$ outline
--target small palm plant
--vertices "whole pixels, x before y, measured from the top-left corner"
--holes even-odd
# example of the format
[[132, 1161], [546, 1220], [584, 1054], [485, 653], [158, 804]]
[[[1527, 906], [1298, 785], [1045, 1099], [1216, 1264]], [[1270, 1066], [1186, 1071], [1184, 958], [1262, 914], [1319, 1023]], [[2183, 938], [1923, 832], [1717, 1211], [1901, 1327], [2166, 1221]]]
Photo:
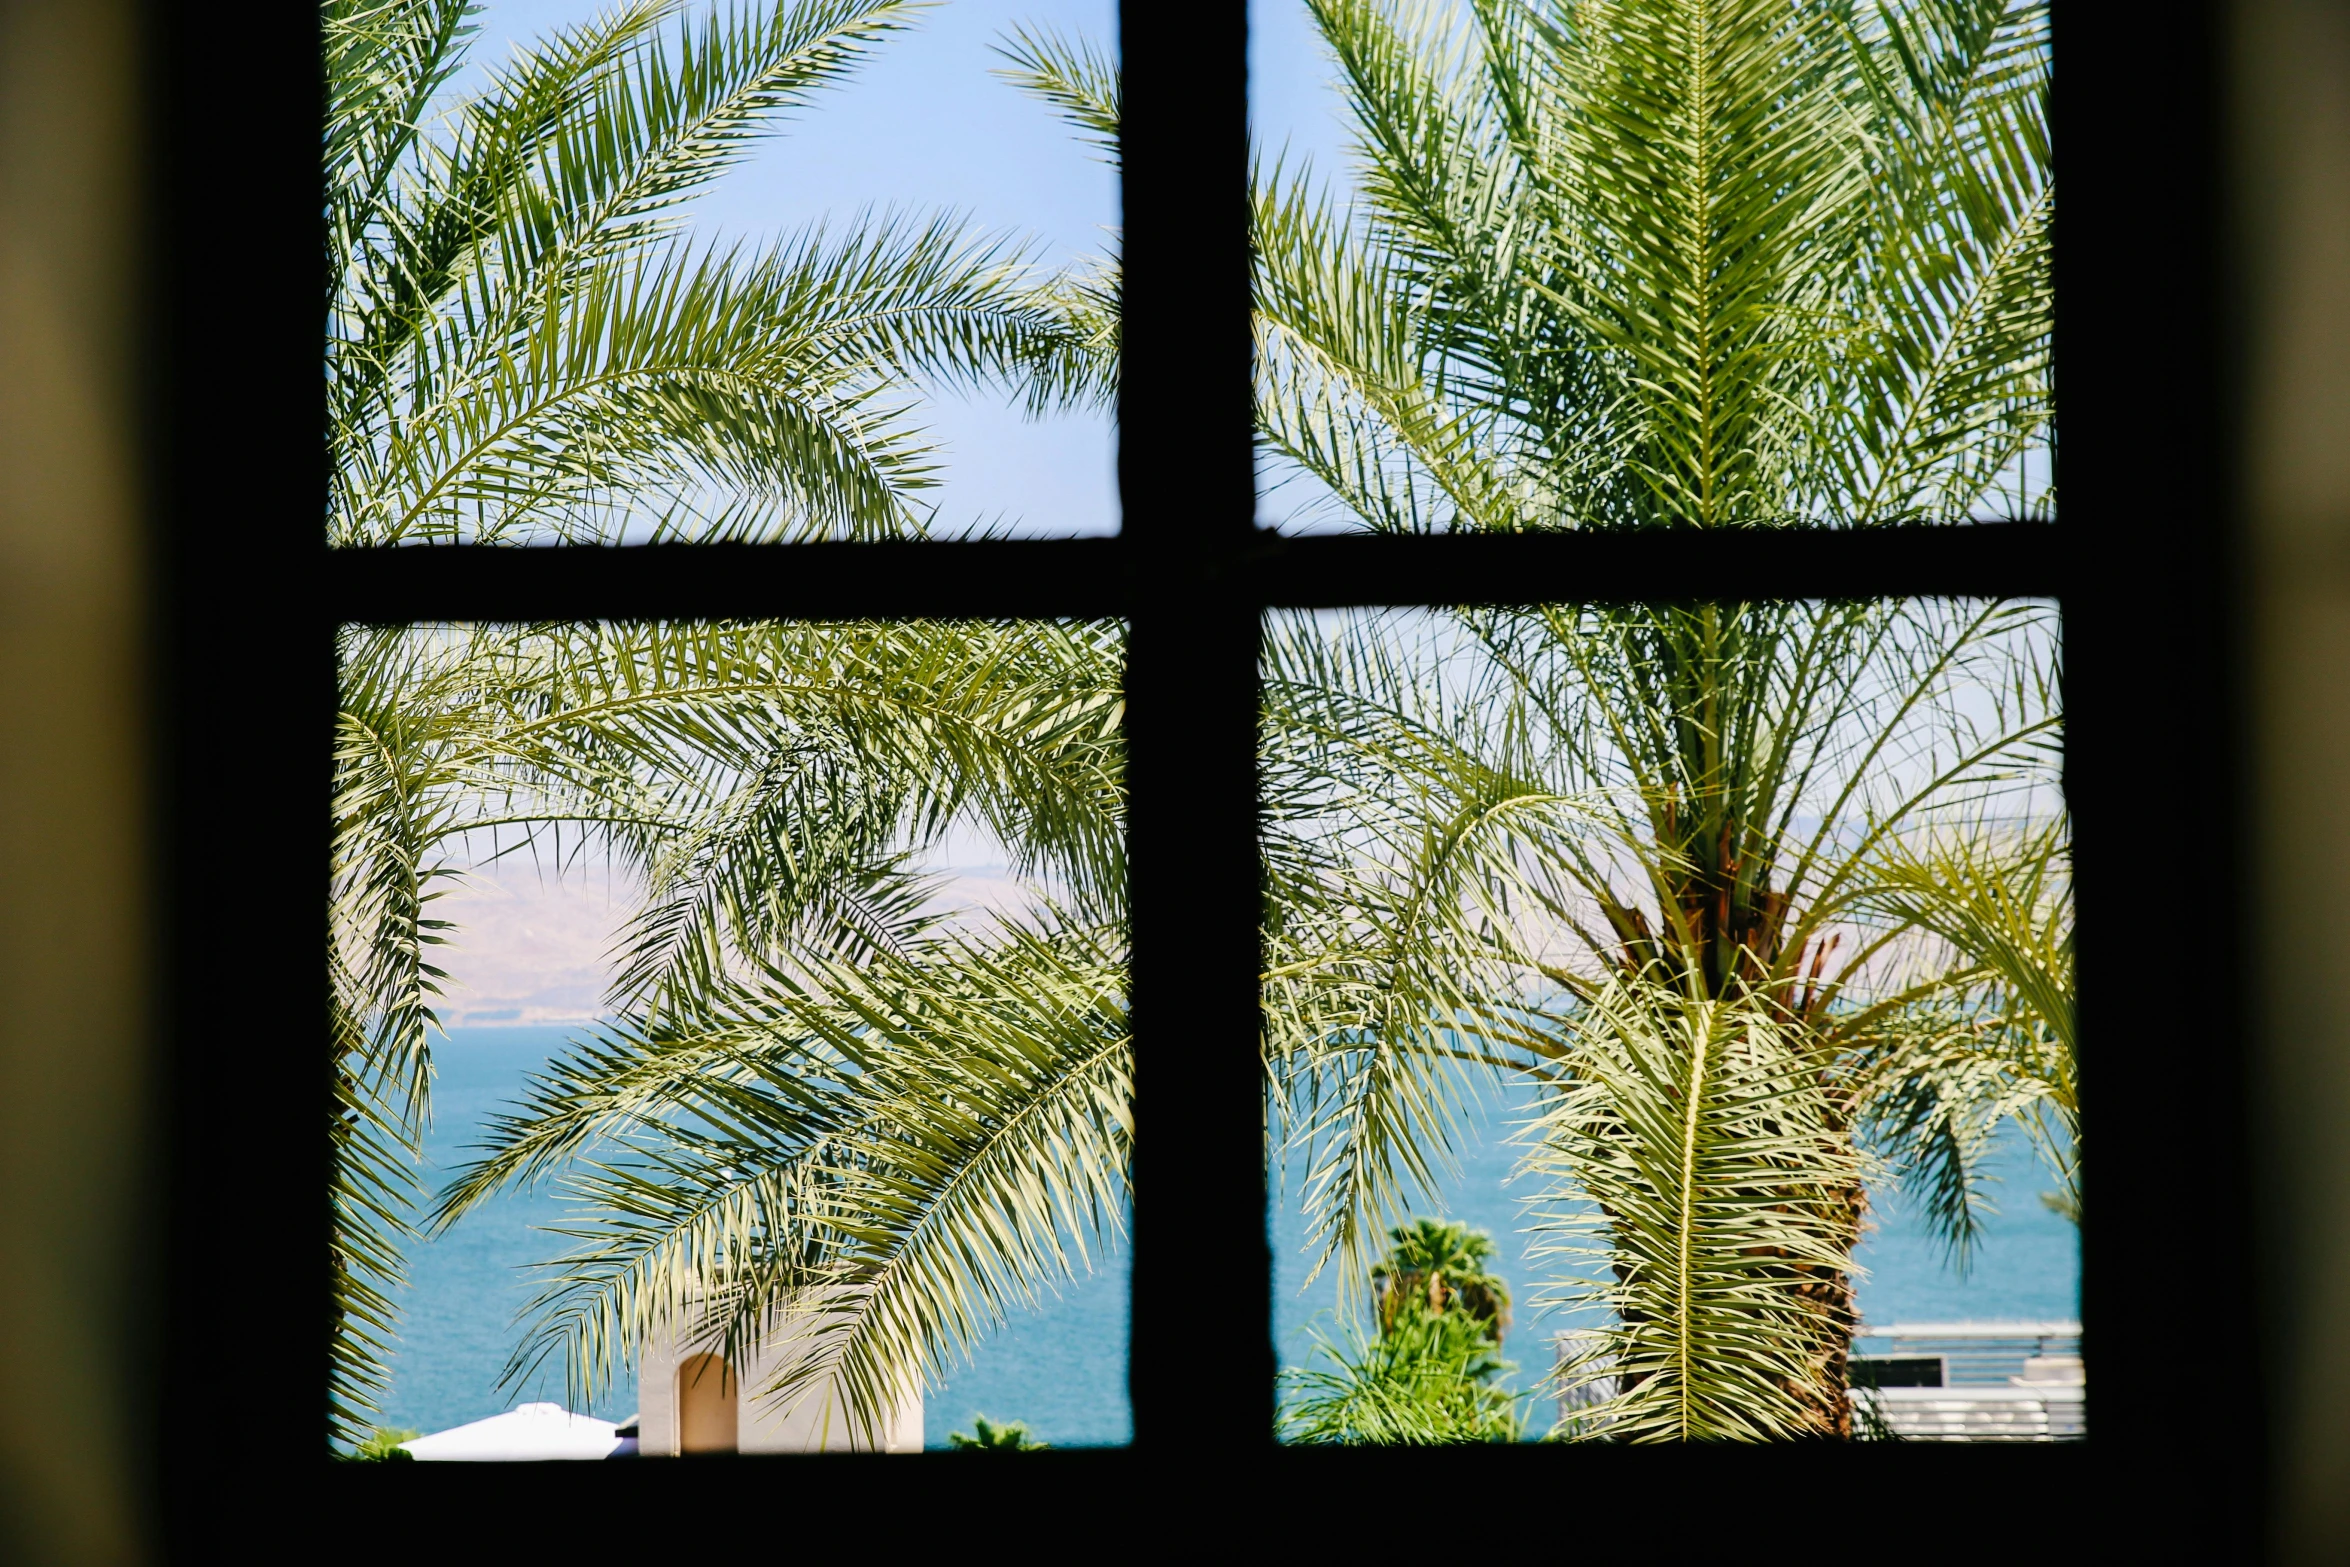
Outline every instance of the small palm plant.
[[1517, 1440], [1524, 1430], [1515, 1395], [1494, 1380], [1516, 1368], [1499, 1355], [1508, 1320], [1508, 1289], [1486, 1266], [1495, 1251], [1490, 1236], [1461, 1224], [1422, 1219], [1390, 1231], [1390, 1248], [1372, 1271], [1378, 1286], [1377, 1332], [1367, 1339], [1357, 1333], [1344, 1345], [1316, 1336], [1317, 1364], [1283, 1373], [1288, 1395], [1282, 1413], [1282, 1435], [1288, 1441], [1350, 1445], [1420, 1445]]
[[423, 1433], [413, 1429], [378, 1427], [354, 1447], [348, 1458], [354, 1461], [378, 1462], [389, 1461], [414, 1461], [414, 1455], [401, 1444], [420, 1438]]
[[961, 1451], [1000, 1451], [1019, 1452], [1048, 1450], [1050, 1444], [1030, 1440], [1025, 1423], [1015, 1422], [996, 1424], [983, 1415], [973, 1415], [973, 1433], [951, 1432], [948, 1439], [951, 1449]]
[[1390, 1248], [1371, 1274], [1381, 1331], [1389, 1331], [1405, 1316], [1457, 1313], [1485, 1325], [1490, 1337], [1497, 1345], [1509, 1331], [1510, 1297], [1506, 1282], [1488, 1269], [1497, 1249], [1489, 1235], [1460, 1223], [1422, 1218], [1390, 1231]]

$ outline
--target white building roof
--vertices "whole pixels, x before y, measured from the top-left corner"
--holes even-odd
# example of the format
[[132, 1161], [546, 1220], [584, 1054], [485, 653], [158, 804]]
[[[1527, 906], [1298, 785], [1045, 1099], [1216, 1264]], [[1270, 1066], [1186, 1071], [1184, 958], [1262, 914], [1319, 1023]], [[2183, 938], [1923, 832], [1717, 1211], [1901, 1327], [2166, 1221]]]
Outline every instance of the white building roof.
[[510, 1461], [599, 1460], [614, 1456], [624, 1445], [612, 1422], [570, 1413], [556, 1403], [530, 1403], [501, 1414], [399, 1444], [418, 1461]]

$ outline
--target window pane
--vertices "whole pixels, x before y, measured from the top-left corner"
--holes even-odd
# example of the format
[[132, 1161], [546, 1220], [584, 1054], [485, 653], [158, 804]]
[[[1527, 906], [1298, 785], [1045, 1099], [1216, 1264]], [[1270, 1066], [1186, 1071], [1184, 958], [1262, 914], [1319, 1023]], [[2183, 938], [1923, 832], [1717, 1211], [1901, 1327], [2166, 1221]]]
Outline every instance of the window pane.
[[1263, 641], [1267, 1032], [1284, 1438], [1298, 1441], [2064, 1438], [2083, 1435], [2071, 884], [2061, 765], [2058, 616], [2046, 603], [1906, 601], [1273, 614]]
[[2054, 514], [2046, 7], [2029, 0], [1985, 8], [1905, 0], [1861, 11], [1819, 0], [1729, 14], [1710, 0], [1640, 0], [1570, 7], [1529, 0], [1465, 7], [1252, 0], [1263, 522], [1290, 531], [1827, 525], [2038, 517]]
[[[1118, 216], [1115, 159], [1093, 121], [1115, 122], [1113, 0], [968, 0], [933, 10], [890, 0], [616, 8], [578, 0], [491, 0], [472, 31], [440, 39], [441, 6], [408, 0], [329, 20], [334, 117], [326, 148], [335, 290], [327, 345], [336, 480], [328, 534], [337, 545], [479, 541], [507, 544], [1100, 533], [1116, 529], [1110, 414]], [[418, 95], [431, 106], [409, 132]]]
[[607, 1456], [633, 1434], [642, 1454], [942, 1446], [1014, 1427], [1056, 1447], [1123, 1443], [1131, 1433], [1125, 1383], [1131, 1060], [1126, 1018], [1122, 627], [1098, 622], [930, 622], [351, 627], [342, 632], [334, 878], [339, 1263], [334, 1406], [338, 1441], [426, 1433], [418, 1457]]

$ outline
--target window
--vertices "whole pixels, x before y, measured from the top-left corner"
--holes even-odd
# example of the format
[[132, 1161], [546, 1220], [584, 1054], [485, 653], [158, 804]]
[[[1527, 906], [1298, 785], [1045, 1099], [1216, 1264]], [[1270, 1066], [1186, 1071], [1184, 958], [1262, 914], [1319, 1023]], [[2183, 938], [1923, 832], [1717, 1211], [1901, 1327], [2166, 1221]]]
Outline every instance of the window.
[[[314, 313], [315, 181], [310, 11], [290, 5], [276, 70], [254, 72], [247, 45], [181, 22], [170, 67], [181, 168], [238, 166], [250, 179], [176, 186], [169, 229], [176, 254], [225, 229], [240, 235], [234, 281], [211, 303], [206, 268], [170, 278], [180, 392], [193, 362], [246, 355], [283, 420], [197, 408], [175, 437], [169, 680], [174, 894], [170, 1385], [185, 1406], [227, 1420], [218, 1342], [315, 1344], [323, 1154], [314, 1138], [323, 842], [242, 824], [316, 824], [332, 697], [331, 628], [348, 623], [740, 617], [1119, 616], [1127, 620], [1133, 988], [1138, 1037], [1132, 1368], [1136, 1440], [1119, 1478], [1168, 1529], [1222, 1527], [1183, 1476], [1199, 1468], [1235, 1512], [1308, 1474], [1349, 1486], [1467, 1478], [1472, 1454], [1272, 1454], [1274, 1364], [1260, 1311], [1200, 1312], [1199, 1280], [1232, 1301], [1269, 1298], [1258, 1027], [1257, 660], [1264, 611], [1320, 607], [1642, 602], [1666, 579], [1684, 600], [1860, 600], [1891, 596], [2054, 597], [2063, 605], [2069, 723], [2067, 779], [2079, 843], [2095, 1218], [2087, 1231], [2086, 1356], [2100, 1374], [2098, 1455], [1899, 1453], [1903, 1485], [2038, 1495], [2156, 1484], [2239, 1463], [2225, 1441], [2197, 1433], [2167, 1450], [2163, 1332], [2134, 1299], [2179, 1232], [2240, 1234], [2230, 947], [2159, 984], [2144, 980], [2148, 944], [2174, 943], [2180, 884], [2229, 886], [2228, 843], [2198, 829], [2180, 866], [2150, 864], [2141, 846], [2232, 808], [2219, 687], [2218, 481], [2207, 323], [2182, 344], [2146, 342], [2144, 310], [2164, 282], [2204, 299], [2209, 265], [2192, 246], [2150, 265], [2132, 238], [2181, 167], [2202, 175], [2200, 121], [2067, 111], [2068, 237], [2060, 259], [2068, 490], [2063, 524], [1772, 532], [1276, 537], [1257, 531], [1251, 421], [1244, 6], [1125, 8], [1124, 333], [1119, 415], [1122, 528], [1116, 539], [325, 552], [320, 546]], [[2071, 105], [2145, 101], [2146, 71], [2193, 104], [2209, 101], [2190, 44], [2069, 16], [2060, 39]], [[239, 1480], [315, 1475], [319, 1375], [258, 1379], [237, 1402]], [[1847, 1496], [1857, 1517], [1912, 1517], [1856, 1479], [1859, 1454], [1805, 1448], [1738, 1472], [1746, 1452], [1667, 1457], [1751, 1499], [1774, 1473]], [[1551, 1486], [1638, 1487], [1665, 1472], [1624, 1451], [1509, 1453], [1506, 1472]], [[2206, 1178], [2181, 1193], [2168, 1137], [2182, 1081], [2210, 1082]], [[393, 1506], [408, 1473], [347, 1467], [317, 1481], [345, 1505]], [[919, 1492], [927, 1480], [840, 1464], [825, 1482], [872, 1501]], [[228, 973], [285, 1000], [278, 1016], [237, 1017], [216, 1000]], [[222, 1471], [194, 1459], [174, 1473], [190, 1506]], [[214, 116], [205, 84], [233, 77], [260, 85]], [[1181, 1014], [1182, 1043], [1153, 1046], [1152, 1017]], [[576, 1496], [576, 1478], [530, 1475], [542, 1498]], [[1064, 1469], [990, 1483], [1048, 1494]], [[211, 1209], [226, 1192], [240, 1204], [229, 1247]], [[2209, 195], [2197, 184], [2177, 228], [2194, 235]], [[2157, 751], [2177, 760], [2150, 782], [2138, 770]], [[230, 464], [231, 436], [268, 448]]]

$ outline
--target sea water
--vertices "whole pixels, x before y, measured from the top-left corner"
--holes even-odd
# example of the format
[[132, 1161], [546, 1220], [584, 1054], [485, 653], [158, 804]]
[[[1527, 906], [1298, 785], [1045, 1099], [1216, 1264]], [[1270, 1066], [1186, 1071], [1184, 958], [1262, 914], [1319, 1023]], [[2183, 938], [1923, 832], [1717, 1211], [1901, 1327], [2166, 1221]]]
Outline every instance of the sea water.
[[[430, 1242], [412, 1247], [393, 1382], [382, 1402], [382, 1423], [431, 1433], [544, 1397], [612, 1419], [636, 1409], [633, 1379], [583, 1401], [568, 1397], [559, 1368], [501, 1389], [498, 1378], [517, 1342], [541, 1264], [573, 1244], [545, 1228], [564, 1223], [569, 1208], [559, 1192], [543, 1190], [500, 1195]], [[1061, 1446], [1116, 1445], [1132, 1437], [1125, 1385], [1129, 1270], [1122, 1249], [1095, 1254], [1090, 1273], [1064, 1284], [979, 1343], [925, 1402], [925, 1441], [936, 1448], [978, 1416], [1026, 1423], [1032, 1437]], [[1866, 1322], [2062, 1319], [2078, 1314], [2078, 1233], [2037, 1199], [2049, 1182], [2019, 1136], [2006, 1135], [1989, 1161], [1997, 1207], [1969, 1272], [1962, 1276], [1898, 1194], [1877, 1193], [1870, 1232], [1858, 1251], [1860, 1305]], [[1498, 1267], [1518, 1301], [1503, 1353], [1518, 1366], [1514, 1386], [1528, 1390], [1550, 1365], [1549, 1336], [1563, 1324], [1530, 1308], [1548, 1263], [1531, 1255], [1541, 1238], [1528, 1231], [1524, 1184], [1509, 1180], [1520, 1151], [1509, 1137], [1524, 1114], [1523, 1102], [1499, 1096], [1470, 1104], [1457, 1176], [1444, 1182], [1442, 1214], [1488, 1231], [1498, 1244]], [[487, 1116], [521, 1096], [526, 1077], [562, 1048], [570, 1030], [519, 1028], [457, 1028], [436, 1050], [435, 1126], [426, 1146], [425, 1185], [432, 1190], [472, 1156]], [[1270, 1233], [1277, 1267], [1272, 1330], [1284, 1366], [1310, 1363], [1315, 1333], [1344, 1340], [1335, 1271], [1315, 1271], [1294, 1168], [1275, 1174]], [[1548, 1424], [1546, 1409], [1528, 1399], [1532, 1435]]]
[[[498, 1381], [522, 1335], [521, 1322], [542, 1274], [529, 1265], [557, 1257], [572, 1243], [543, 1229], [564, 1223], [570, 1206], [557, 1192], [544, 1188], [534, 1191], [511, 1190], [486, 1202], [438, 1237], [408, 1247], [408, 1282], [394, 1297], [401, 1311], [391, 1387], [379, 1401], [381, 1425], [430, 1433], [494, 1415], [523, 1402], [548, 1399], [609, 1420], [635, 1411], [634, 1377], [592, 1399], [568, 1397], [559, 1364], [503, 1392]], [[557, 1027], [456, 1028], [436, 1044], [432, 1124], [420, 1173], [426, 1193], [435, 1193], [458, 1169], [477, 1157], [488, 1119], [523, 1095], [527, 1076], [560, 1052], [572, 1031]]]

